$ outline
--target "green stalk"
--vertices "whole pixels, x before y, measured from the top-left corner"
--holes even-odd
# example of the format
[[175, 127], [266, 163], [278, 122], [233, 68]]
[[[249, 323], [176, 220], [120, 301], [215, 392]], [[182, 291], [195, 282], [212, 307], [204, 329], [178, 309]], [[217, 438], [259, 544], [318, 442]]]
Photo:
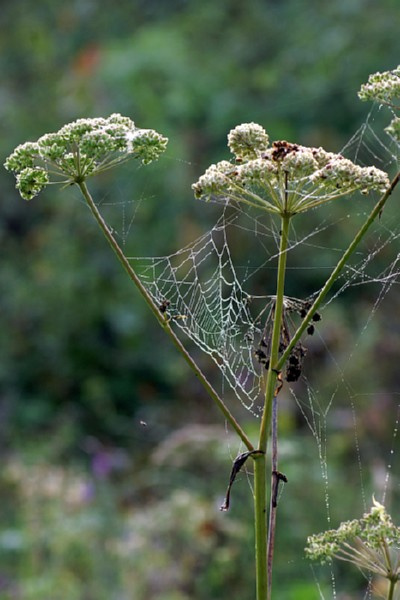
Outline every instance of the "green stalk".
[[231, 426], [236, 432], [249, 451], [253, 451], [254, 447], [247, 436], [226, 405], [189, 354], [175, 333], [172, 329], [168, 320], [155, 304], [127, 259], [100, 213], [84, 181], [76, 183], [77, 184], [88, 206], [109, 244], [119, 260], [128, 276], [137, 288], [160, 325], [171, 339], [174, 344], [210, 396]]
[[259, 448], [261, 454], [254, 457], [255, 464], [254, 475], [254, 495], [255, 529], [256, 579], [257, 600], [266, 600], [270, 594], [270, 585], [268, 585], [267, 552], [267, 500], [266, 477], [266, 453], [271, 421], [272, 405], [278, 372], [275, 367], [278, 360], [283, 308], [284, 290], [289, 227], [291, 215], [283, 215], [281, 219], [281, 233], [277, 280], [276, 296], [274, 312], [274, 319], [271, 343], [270, 365], [267, 376], [265, 401], [263, 414], [260, 427]]
[[393, 600], [395, 587], [398, 581], [397, 575], [393, 568], [392, 563], [390, 552], [388, 544], [384, 538], [382, 541], [381, 548], [385, 559], [385, 563], [387, 573], [387, 577], [389, 581], [388, 593], [387, 600]]
[[254, 455], [254, 508], [255, 530], [255, 550], [256, 572], [256, 600], [263, 600], [267, 599], [268, 587], [267, 556], [267, 510], [266, 487], [266, 458], [265, 454]]
[[387, 600], [393, 600], [394, 596], [394, 592], [397, 581], [397, 577], [396, 579], [392, 579], [392, 577], [389, 581], [389, 585], [388, 592]]
[[265, 401], [263, 414], [260, 429], [259, 445], [258, 449], [266, 452], [271, 419], [272, 402], [274, 394], [277, 376], [281, 367], [278, 365], [283, 309], [284, 291], [289, 227], [291, 216], [284, 215], [281, 219], [281, 235], [278, 266], [276, 294], [274, 313], [274, 318], [271, 343], [270, 365], [267, 376]]
[[308, 325], [313, 315], [317, 310], [344, 267], [373, 222], [382, 211], [386, 202], [398, 183], [400, 178], [400, 173], [399, 171], [392, 181], [388, 189], [375, 206], [339, 261], [314, 302], [296, 332], [293, 336], [290, 343], [282, 355], [275, 368], [279, 372], [286, 362], [292, 350], [298, 341]]

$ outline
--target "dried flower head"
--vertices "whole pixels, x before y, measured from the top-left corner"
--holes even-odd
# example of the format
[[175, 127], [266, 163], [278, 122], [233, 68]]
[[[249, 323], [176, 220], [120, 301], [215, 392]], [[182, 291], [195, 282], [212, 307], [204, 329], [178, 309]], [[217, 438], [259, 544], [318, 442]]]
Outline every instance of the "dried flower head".
[[353, 563], [359, 568], [382, 576], [392, 581], [397, 581], [400, 577], [400, 527], [394, 525], [384, 506], [373, 498], [373, 505], [369, 513], [364, 514], [361, 519], [343, 522], [338, 529], [310, 536], [307, 541], [306, 554], [310, 559], [326, 562], [335, 558]]
[[88, 177], [99, 173], [131, 158], [136, 158], [147, 164], [157, 159], [166, 147], [169, 140], [153, 130], [137, 128], [132, 120], [116, 113], [107, 118], [79, 119], [62, 127], [58, 132], [43, 135], [37, 142], [27, 142], [17, 147], [4, 163], [5, 168], [15, 174], [17, 181], [17, 188], [24, 199], [29, 200], [35, 196], [49, 183], [81, 183]]
[[254, 123], [239, 125], [228, 134], [228, 146], [235, 155], [235, 163], [224, 161], [211, 165], [192, 187], [196, 198], [208, 200], [215, 198], [255, 206], [274, 213], [292, 215], [302, 212], [344, 195], [359, 191], [365, 194], [373, 190], [383, 192], [390, 186], [387, 174], [373, 167], [361, 167], [340, 155], [328, 152], [321, 148], [306, 147], [284, 141], [274, 141], [270, 147], [268, 136], [262, 127]]

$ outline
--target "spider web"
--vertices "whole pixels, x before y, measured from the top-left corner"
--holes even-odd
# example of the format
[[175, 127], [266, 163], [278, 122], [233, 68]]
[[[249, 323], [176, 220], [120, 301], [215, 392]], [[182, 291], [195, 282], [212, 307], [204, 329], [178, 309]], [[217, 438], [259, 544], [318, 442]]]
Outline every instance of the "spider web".
[[[277, 260], [279, 256], [279, 230], [276, 222], [264, 214], [225, 204], [220, 218], [212, 228], [187, 246], [167, 256], [128, 258], [154, 302], [180, 335], [210, 357], [222, 375], [223, 395], [234, 396], [253, 414], [259, 417], [263, 401], [265, 367], [257, 360], [256, 353], [264, 332], [275, 288]], [[316, 442], [328, 526], [332, 524], [331, 487], [328, 466], [328, 415], [338, 399], [349, 406], [354, 440], [354, 455], [357, 466], [362, 508], [367, 511], [370, 501], [366, 496], [362, 452], [360, 448], [357, 403], [363, 393], [348, 384], [348, 376], [354, 357], [385, 298], [400, 282], [400, 248], [398, 242], [400, 235], [396, 207], [390, 199], [388, 207], [372, 227], [365, 240], [343, 271], [322, 309], [322, 314], [340, 299], [367, 292], [370, 304], [364, 324], [349, 345], [345, 357], [337, 358], [328, 341], [317, 331], [317, 336], [335, 367], [337, 381], [327, 393], [328, 386], [317, 388], [304, 375], [301, 390], [295, 386], [287, 387]], [[295, 226], [290, 232], [287, 279], [289, 285], [292, 275], [303, 280], [309, 270], [314, 274], [317, 268], [323, 275], [320, 287], [308, 289], [303, 301], [315, 297], [337, 262], [322, 263], [314, 259], [329, 249], [330, 255], [340, 257], [349, 242], [336, 232], [347, 229], [351, 220], [355, 233], [373, 205], [364, 198], [352, 201], [350, 210], [330, 211], [329, 206], [311, 211], [309, 221]], [[342, 150], [342, 154], [362, 166], [373, 165], [390, 172], [398, 167], [398, 149], [382, 136], [376, 134], [371, 124], [379, 112], [372, 110], [367, 119]], [[384, 502], [390, 490], [394, 456], [398, 435], [400, 403], [394, 398], [395, 413], [389, 416], [393, 424], [390, 454], [385, 464], [383, 481], [379, 482], [380, 500]], [[134, 216], [128, 217], [128, 205], [123, 203], [123, 241], [130, 230]], [[332, 594], [336, 597], [335, 573], [331, 570]], [[371, 597], [371, 586], [369, 581], [365, 597]], [[324, 594], [315, 575], [321, 599]]]
[[132, 259], [143, 283], [151, 296], [155, 304], [161, 307], [163, 302], [168, 304], [167, 317], [203, 351], [210, 356], [221, 371], [225, 380], [237, 396], [249, 410], [254, 410], [262, 388], [262, 369], [254, 355], [254, 341], [261, 336], [262, 330], [259, 323], [252, 316], [250, 308], [251, 297], [245, 290], [239, 280], [234, 266], [228, 243], [229, 229], [236, 226], [237, 214], [230, 218], [223, 218], [207, 233], [189, 246], [169, 256], [155, 259]]
[[[175, 327], [182, 331], [204, 352], [210, 356], [222, 373], [224, 380], [247, 409], [258, 416], [261, 406], [265, 369], [257, 359], [256, 352], [263, 334], [269, 309], [273, 301], [273, 296], [250, 294], [251, 283], [258, 272], [267, 272], [267, 286], [273, 292], [276, 269], [276, 260], [279, 254], [277, 232], [273, 226], [269, 227], [237, 208], [232, 212], [226, 211], [214, 227], [190, 245], [169, 256], [153, 258], [129, 258], [141, 280], [155, 303]], [[254, 227], [263, 252], [261, 265], [250, 261], [244, 266], [235, 267], [229, 240], [237, 231], [254, 232]], [[309, 243], [312, 238], [331, 226], [324, 224], [299, 240], [293, 240], [289, 253], [300, 244]], [[272, 250], [267, 250], [267, 244], [272, 245]]]
[[[275, 283], [276, 264], [279, 253], [279, 233], [274, 222], [265, 222], [265, 215], [246, 212], [239, 207], [225, 206], [221, 217], [212, 229], [187, 246], [169, 256], [138, 258], [129, 258], [154, 303], [166, 316], [170, 322], [211, 358], [220, 370], [224, 381], [246, 408], [258, 416], [260, 410], [265, 370], [255, 356], [265, 325], [267, 308], [272, 296], [255, 294], [251, 283], [261, 273], [265, 273], [266, 289], [273, 295]], [[330, 303], [350, 287], [371, 284], [380, 284], [377, 306], [393, 285], [399, 281], [398, 254], [382, 272], [377, 272], [373, 262], [399, 238], [399, 232], [390, 230], [382, 221], [376, 226], [372, 244], [367, 252], [359, 252], [342, 273], [335, 291], [326, 304]], [[393, 163], [396, 158], [390, 149], [374, 132], [368, 120], [351, 139], [342, 152], [364, 164], [371, 164], [371, 160], [383, 168]], [[317, 225], [310, 232], [300, 233], [296, 230], [292, 231], [288, 255], [300, 247], [308, 247], [310, 251], [318, 251], [321, 237], [331, 228], [338, 227], [337, 217], [333, 223], [328, 219]], [[253, 251], [258, 260], [248, 258], [246, 264], [236, 262], [231, 240], [236, 240], [238, 233], [256, 238], [258, 246]], [[350, 215], [339, 218], [345, 221]]]

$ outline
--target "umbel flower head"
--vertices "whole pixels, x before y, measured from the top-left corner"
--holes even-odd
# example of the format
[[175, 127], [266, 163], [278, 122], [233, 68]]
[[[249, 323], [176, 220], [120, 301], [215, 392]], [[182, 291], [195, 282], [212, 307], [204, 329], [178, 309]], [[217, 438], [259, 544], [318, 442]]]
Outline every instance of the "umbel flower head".
[[400, 65], [395, 68], [395, 69], [381, 73], [379, 72], [370, 75], [368, 79], [367, 83], [363, 84], [358, 94], [359, 98], [364, 101], [370, 100], [393, 106], [395, 98], [400, 98]]
[[[362, 85], [358, 94], [361, 100], [369, 100], [378, 102], [387, 105], [393, 109], [400, 109], [399, 103], [395, 101], [400, 99], [400, 65], [394, 69], [382, 73], [378, 72], [369, 76], [367, 83]], [[399, 145], [400, 143], [400, 117], [394, 117], [390, 124], [385, 130]]]
[[6, 160], [4, 164], [5, 168], [15, 174], [17, 181], [16, 187], [24, 199], [29, 200], [36, 196], [48, 183], [60, 183], [65, 184], [80, 183], [89, 177], [99, 173], [131, 158], [136, 158], [147, 164], [157, 159], [166, 147], [169, 140], [153, 130], [137, 128], [132, 120], [119, 114], [113, 114], [107, 118], [95, 118], [79, 119], [62, 127], [58, 132], [44, 135], [35, 142], [27, 142], [18, 146]]
[[306, 211], [330, 200], [358, 191], [365, 194], [373, 190], [383, 192], [390, 186], [387, 174], [374, 167], [361, 167], [340, 155], [328, 152], [321, 148], [307, 147], [285, 141], [276, 141], [269, 145], [268, 135], [260, 125], [253, 123], [238, 125], [228, 134], [228, 145], [235, 158], [234, 164], [225, 160], [210, 166], [192, 187], [196, 198], [208, 200], [215, 199], [237, 202], [260, 208], [270, 212], [289, 216]]
[[400, 527], [394, 525], [384, 506], [373, 499], [373, 505], [369, 513], [364, 514], [361, 519], [343, 522], [338, 529], [310, 536], [307, 540], [308, 544], [305, 550], [306, 554], [310, 559], [327, 562], [335, 558], [353, 563], [359, 568], [379, 575], [393, 581], [400, 579]]
[[400, 143], [400, 119], [399, 117], [395, 117], [391, 122], [389, 126], [385, 128], [385, 130], [393, 139], [397, 141], [397, 143]]

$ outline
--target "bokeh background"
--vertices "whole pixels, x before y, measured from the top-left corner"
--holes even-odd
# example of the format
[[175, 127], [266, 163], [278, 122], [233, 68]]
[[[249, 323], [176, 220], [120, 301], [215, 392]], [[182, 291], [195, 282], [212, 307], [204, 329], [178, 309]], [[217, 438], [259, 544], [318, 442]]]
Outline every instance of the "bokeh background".
[[[2, 450], [0, 532], [0, 599], [27, 600], [167, 600], [244, 599], [253, 597], [251, 476], [239, 478], [229, 514], [218, 512], [233, 459], [239, 448], [218, 413], [171, 346], [124, 275], [74, 190], [50, 189], [28, 205], [18, 197], [11, 174], [1, 171], [0, 235], [2, 254], [0, 273], [0, 445]], [[194, 201], [190, 186], [211, 162], [228, 157], [225, 134], [238, 123], [252, 121], [261, 123], [272, 137], [339, 151], [363, 122], [371, 109], [357, 100], [357, 90], [371, 72], [392, 68], [400, 62], [399, 0], [274, 1], [270, 0], [141, 0], [119, 1], [2, 0], [0, 18], [0, 154], [4, 159], [17, 144], [55, 130], [75, 118], [127, 114], [141, 127], [155, 128], [171, 139], [165, 158], [143, 170], [129, 164], [90, 184], [95, 197], [105, 205], [123, 206], [129, 225], [129, 253], [140, 256], [170, 254], [206, 231], [217, 219], [221, 208]], [[400, 385], [398, 373], [399, 332], [396, 285], [375, 314], [373, 307], [381, 288], [353, 288], [326, 311], [321, 327], [321, 340], [311, 344], [307, 380], [322, 391], [323, 405], [335, 390], [335, 402], [327, 423], [330, 509], [333, 527], [342, 519], [358, 517], [384, 479], [391, 449], [396, 448], [395, 426]], [[286, 393], [281, 413], [281, 465], [289, 480], [281, 500], [274, 583], [279, 600], [311, 600], [320, 598], [317, 581], [328, 598], [332, 597], [331, 572], [312, 570], [303, 557], [306, 535], [327, 527], [326, 491], [316, 441], [290, 395]], [[322, 285], [324, 275], [317, 264], [334, 264], [337, 252], [352, 237], [353, 228], [330, 229], [319, 252], [307, 249], [297, 259], [313, 267], [309, 271], [294, 270], [289, 292], [304, 297]], [[338, 599], [360, 598], [366, 583], [362, 576], [342, 567], [336, 572]], [[395, 518], [399, 487], [398, 454], [394, 453], [389, 500]], [[254, 436], [258, 421], [235, 404], [235, 412]], [[339, 221], [345, 209], [339, 202], [322, 217]], [[214, 384], [221, 385], [213, 366], [199, 358]], [[379, 270], [397, 254], [393, 248], [379, 257]], [[240, 242], [237, 258], [243, 261], [253, 245]], [[382, 217], [393, 231], [397, 214], [389, 209]], [[373, 125], [380, 130], [389, 118], [377, 110]], [[315, 228], [322, 216], [313, 213], [304, 227]], [[353, 342], [372, 314], [372, 323], [358, 343]], [[295, 392], [306, 399], [310, 388], [300, 382]], [[337, 364], [345, 364], [345, 378], [338, 377]]]

